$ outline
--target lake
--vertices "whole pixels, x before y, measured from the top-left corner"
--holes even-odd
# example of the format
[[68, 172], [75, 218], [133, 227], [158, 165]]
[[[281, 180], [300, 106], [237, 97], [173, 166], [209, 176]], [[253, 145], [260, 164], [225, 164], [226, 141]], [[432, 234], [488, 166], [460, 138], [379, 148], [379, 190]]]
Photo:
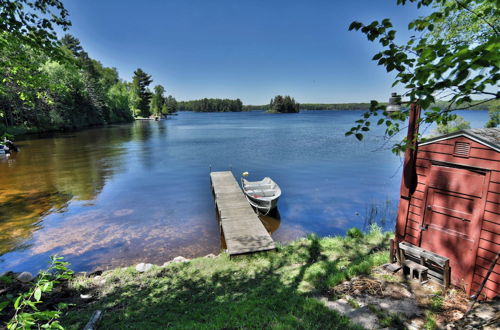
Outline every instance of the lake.
[[[132, 124], [91, 129], [20, 141], [21, 152], [9, 158], [0, 158], [0, 271], [35, 271], [45, 268], [51, 254], [63, 255], [75, 271], [89, 271], [146, 262], [160, 264], [177, 256], [194, 257], [219, 252], [221, 244], [209, 179], [209, 170], [232, 170], [237, 179], [244, 170], [250, 172], [250, 181], [270, 175], [280, 186], [283, 193], [278, 205], [279, 215], [262, 219], [276, 241], [286, 242], [313, 232], [319, 235], [342, 235], [350, 227], [366, 228], [369, 223], [376, 222], [388, 229], [394, 227], [401, 173], [402, 159], [390, 153], [390, 142], [384, 140], [381, 128], [369, 133], [362, 143], [344, 135], [363, 111], [304, 111], [298, 114], [266, 114], [258, 111], [238, 113], [199, 113], [183, 112], [164, 121], [138, 121]], [[488, 118], [487, 111], [460, 111], [461, 115], [475, 127], [483, 127]]]

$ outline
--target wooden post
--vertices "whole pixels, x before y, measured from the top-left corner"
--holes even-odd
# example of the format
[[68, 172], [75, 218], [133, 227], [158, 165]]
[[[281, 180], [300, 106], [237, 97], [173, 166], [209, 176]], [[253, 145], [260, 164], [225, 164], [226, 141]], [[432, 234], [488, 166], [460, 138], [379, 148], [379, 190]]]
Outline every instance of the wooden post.
[[450, 283], [450, 273], [449, 260], [447, 260], [443, 268], [443, 283], [446, 290], [449, 287]]
[[392, 264], [395, 260], [394, 255], [394, 240], [392, 239], [390, 239], [390, 261]]

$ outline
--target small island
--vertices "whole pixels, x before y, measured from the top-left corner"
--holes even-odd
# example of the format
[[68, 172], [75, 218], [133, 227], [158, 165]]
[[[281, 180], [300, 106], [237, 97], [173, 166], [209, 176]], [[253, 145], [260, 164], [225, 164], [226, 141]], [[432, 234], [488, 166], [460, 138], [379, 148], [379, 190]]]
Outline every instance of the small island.
[[269, 107], [268, 113], [298, 113], [299, 111], [300, 104], [295, 101], [295, 99], [289, 96], [284, 96], [278, 95], [271, 99]]

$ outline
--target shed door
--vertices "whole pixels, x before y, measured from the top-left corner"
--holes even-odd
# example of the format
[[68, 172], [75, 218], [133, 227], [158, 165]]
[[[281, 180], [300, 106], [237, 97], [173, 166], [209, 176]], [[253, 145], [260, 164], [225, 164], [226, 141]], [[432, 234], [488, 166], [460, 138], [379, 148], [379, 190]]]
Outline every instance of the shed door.
[[467, 286], [466, 290], [470, 289], [475, 263], [477, 242], [480, 234], [480, 221], [482, 212], [484, 188], [486, 181], [486, 174], [464, 169], [432, 165], [428, 181], [426, 202], [421, 234], [421, 247], [447, 257], [450, 259], [451, 275], [452, 283]]

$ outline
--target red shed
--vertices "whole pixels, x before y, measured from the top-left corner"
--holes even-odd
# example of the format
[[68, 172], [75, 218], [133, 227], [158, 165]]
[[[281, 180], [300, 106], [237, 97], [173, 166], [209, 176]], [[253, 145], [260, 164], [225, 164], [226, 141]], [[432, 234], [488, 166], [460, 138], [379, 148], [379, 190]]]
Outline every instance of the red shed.
[[[418, 145], [413, 171], [416, 175], [409, 193], [401, 197], [396, 228], [396, 242], [404, 241], [449, 258], [452, 284], [465, 288], [468, 294], [474, 293], [481, 284], [500, 249], [500, 128], [469, 129], [430, 139]], [[489, 299], [500, 294], [500, 265], [497, 261], [482, 291]]]

